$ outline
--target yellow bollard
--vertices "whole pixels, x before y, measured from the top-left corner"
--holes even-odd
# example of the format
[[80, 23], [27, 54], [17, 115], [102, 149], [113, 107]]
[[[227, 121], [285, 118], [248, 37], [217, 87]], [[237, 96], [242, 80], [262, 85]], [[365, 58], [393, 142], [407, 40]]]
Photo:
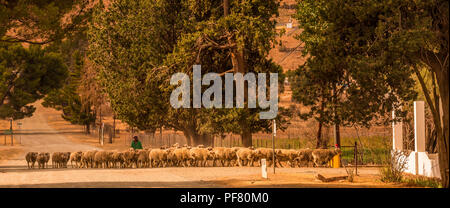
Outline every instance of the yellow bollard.
[[340, 168], [341, 164], [340, 166], [340, 154], [338, 154], [334, 156], [333, 159], [333, 166], [331, 167], [336, 168]]
[[340, 168], [340, 154], [335, 155], [328, 163], [330, 167], [335, 168]]

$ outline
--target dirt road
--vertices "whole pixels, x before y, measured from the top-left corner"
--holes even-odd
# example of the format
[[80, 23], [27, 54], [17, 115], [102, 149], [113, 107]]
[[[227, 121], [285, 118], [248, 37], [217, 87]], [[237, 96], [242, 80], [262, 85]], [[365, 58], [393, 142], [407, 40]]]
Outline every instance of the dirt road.
[[346, 174], [345, 169], [317, 168], [279, 168], [274, 176], [269, 168], [269, 179], [262, 179], [260, 167], [208, 167], [202, 168], [198, 167], [180, 168], [173, 167], [169, 168], [123, 169], [78, 169], [74, 168], [60, 169], [27, 169], [24, 157], [28, 151], [43, 152], [83, 151], [97, 149], [101, 149], [94, 143], [88, 143], [82, 139], [73, 140], [83, 134], [81, 128], [64, 122], [58, 131], [48, 123], [60, 119], [58, 112], [43, 108], [38, 102], [37, 109], [33, 117], [22, 120], [22, 135], [16, 135], [16, 141], [21, 141], [22, 145], [8, 146], [0, 145], [0, 152], [11, 152], [7, 160], [0, 160], [0, 188], [13, 187], [170, 187], [174, 188], [181, 187], [398, 187], [398, 185], [386, 184], [377, 181], [378, 170], [374, 168], [364, 168], [359, 170], [359, 174], [354, 183], [344, 181], [329, 183], [323, 183], [314, 179], [314, 174], [319, 173], [326, 176], [341, 176]]
[[50, 187], [59, 188], [64, 187], [91, 188], [95, 187], [114, 188], [182, 188], [233, 187], [263, 187], [294, 188], [317, 187], [321, 188], [326, 187], [338, 188], [343, 187], [399, 187], [398, 185], [390, 184], [386, 184], [374, 181], [376, 169], [365, 169], [360, 171], [360, 176], [356, 177], [355, 182], [351, 183], [344, 181], [340, 181], [328, 183], [323, 183], [314, 179], [314, 173], [320, 173], [328, 176], [345, 175], [345, 170], [341, 169], [319, 168], [284, 168], [278, 169], [276, 174], [269, 173], [269, 179], [262, 179], [260, 167], [210, 167], [202, 168], [198, 167], [182, 168], [157, 168], [135, 169], [61, 169], [29, 170], [25, 167], [13, 168], [10, 167], [0, 170], [0, 188], [43, 188]]
[[[0, 161], [0, 168], [9, 167], [20, 167], [27, 164], [24, 159], [26, 152], [34, 151], [35, 152], [65, 152], [93, 150], [100, 148], [83, 144], [75, 143], [66, 138], [65, 134], [76, 133], [80, 133], [82, 130], [71, 129], [67, 131], [62, 132], [54, 129], [48, 125], [45, 110], [38, 102], [35, 114], [31, 117], [22, 120], [21, 134], [14, 135], [16, 143], [21, 142], [21, 144], [15, 144], [16, 146], [12, 147], [22, 151], [5, 161]], [[0, 146], [1, 149], [11, 149], [10, 146]]]

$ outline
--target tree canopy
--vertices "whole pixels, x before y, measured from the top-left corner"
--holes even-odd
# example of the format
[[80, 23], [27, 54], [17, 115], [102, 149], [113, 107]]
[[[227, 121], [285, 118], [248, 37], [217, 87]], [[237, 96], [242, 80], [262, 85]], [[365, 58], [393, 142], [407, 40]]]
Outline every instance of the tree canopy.
[[86, 16], [90, 15], [91, 10], [90, 1], [86, 0], [75, 1], [69, 0], [35, 1], [29, 0], [0, 0], [0, 42], [9, 43], [17, 43], [46, 44], [55, 41], [60, 40], [69, 35], [85, 28], [87, 20]]
[[50, 50], [45, 47], [50, 43], [59, 42], [65, 38], [75, 35], [86, 26], [87, 17], [90, 13], [89, 4], [89, 0], [77, 1], [34, 1], [0, 0], [0, 95], [1, 99], [0, 104], [0, 118], [7, 118], [20, 119], [32, 115], [35, 109], [30, 103], [42, 98], [53, 90], [61, 88], [68, 74], [64, 59], [57, 51]]
[[[187, 137], [192, 139], [192, 143], [210, 143], [212, 135], [218, 135], [229, 132], [241, 133], [245, 145], [251, 146], [251, 133], [262, 130], [270, 130], [270, 122], [257, 119], [259, 110], [247, 109], [180, 109], [173, 109], [169, 104], [170, 93], [174, 88], [169, 82], [171, 74], [183, 72], [192, 77], [192, 67], [196, 64], [202, 65], [202, 74], [209, 72], [223, 73], [228, 72], [283, 72], [280, 67], [267, 58], [268, 51], [272, 48], [276, 33], [273, 17], [277, 15], [278, 4], [274, 1], [230, 1], [228, 8], [219, 1], [195, 1], [145, 0], [136, 1], [120, 0], [113, 2], [107, 10], [100, 7], [94, 18], [90, 31], [91, 57], [101, 69], [100, 77], [118, 117], [131, 125], [141, 129], [152, 130], [163, 126], [184, 132]], [[218, 129], [219, 124], [224, 126]]]
[[[442, 101], [443, 117], [443, 125], [441, 129], [441, 120], [439, 114], [439, 96], [432, 99], [427, 89], [423, 88], [428, 103], [432, 109], [435, 124], [438, 128], [440, 163], [444, 186], [448, 187], [448, 42], [448, 1], [444, 0], [422, 1], [410, 0], [398, 0], [388, 1], [376, 0], [348, 2], [350, 1], [303, 0], [298, 2], [298, 11], [296, 17], [304, 30], [298, 39], [305, 43], [304, 53], [310, 55], [307, 62], [295, 73], [301, 78], [296, 78], [300, 84], [295, 87], [294, 92], [300, 102], [312, 106], [318, 106], [319, 100], [313, 101], [310, 96], [301, 96], [309, 87], [312, 91], [307, 94], [320, 93], [318, 84], [330, 83], [339, 91], [338, 86], [342, 86], [342, 95], [335, 100], [325, 99], [331, 109], [336, 108], [337, 117], [330, 116], [332, 122], [366, 125], [368, 121], [383, 116], [387, 117], [393, 109], [397, 112], [397, 116], [401, 117], [403, 113], [401, 107], [405, 102], [415, 99], [413, 76], [418, 76], [420, 83], [422, 78], [418, 72], [418, 67], [425, 66], [433, 73], [438, 84], [439, 95]], [[312, 109], [312, 114], [325, 112], [316, 107]], [[329, 85], [325, 85], [326, 91], [330, 91]]]
[[0, 118], [3, 119], [9, 118], [20, 119], [31, 116], [36, 108], [29, 104], [37, 100], [42, 98], [53, 89], [61, 87], [63, 81], [67, 75], [67, 70], [59, 54], [46, 51], [39, 46], [32, 46], [25, 48], [19, 44], [0, 44]]

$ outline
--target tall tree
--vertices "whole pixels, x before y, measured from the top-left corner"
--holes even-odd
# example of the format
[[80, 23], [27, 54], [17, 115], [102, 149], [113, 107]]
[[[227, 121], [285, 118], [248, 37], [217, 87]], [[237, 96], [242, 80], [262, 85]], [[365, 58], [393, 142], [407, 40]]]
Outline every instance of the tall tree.
[[29, 44], [38, 45], [43, 45], [62, 40], [63, 39], [85, 27], [86, 17], [90, 13], [89, 4], [90, 0], [76, 1], [34, 1], [0, 0], [0, 64], [1, 62], [0, 71], [0, 98], [1, 118], [9, 117], [20, 118], [31, 116], [35, 109], [30, 103], [42, 98], [52, 90], [61, 87], [63, 82], [68, 75], [61, 56], [49, 50], [45, 50], [38, 46], [32, 46], [28, 48], [23, 48]]
[[61, 87], [63, 81], [67, 75], [67, 70], [60, 55], [52, 52], [47, 52], [39, 46], [33, 46], [26, 48], [19, 44], [10, 44], [0, 43], [0, 119], [11, 118], [16, 119], [20, 119], [31, 116], [36, 108], [30, 104], [43, 97], [52, 90]]
[[305, 65], [301, 66], [296, 70], [289, 72], [288, 77], [292, 92], [292, 100], [300, 103], [309, 109], [305, 112], [300, 109], [299, 113], [299, 117], [304, 120], [312, 118], [318, 122], [318, 127], [316, 141], [316, 148], [326, 148], [325, 138], [322, 137], [323, 126], [332, 123], [333, 119], [331, 116], [334, 110], [330, 108], [332, 96], [331, 95], [331, 85], [330, 80], [319, 77], [324, 74], [316, 72]]
[[[312, 61], [318, 55], [326, 63], [336, 65], [330, 61], [337, 56], [341, 61], [339, 68], [344, 70], [346, 88], [344, 104], [349, 107], [343, 117], [349, 117], [351, 122], [368, 120], [379, 115], [389, 115], [390, 111], [402, 112], [399, 108], [405, 101], [413, 100], [417, 93], [412, 92], [414, 83], [411, 76], [416, 75], [423, 88], [424, 94], [432, 112], [438, 136], [438, 143], [439, 161], [444, 187], [448, 187], [448, 158], [449, 154], [448, 133], [448, 44], [448, 0], [423, 1], [409, 0], [405, 1], [401, 0], [387, 1], [375, 0], [351, 2], [345, 1], [316, 1], [304, 0], [298, 2], [299, 8], [297, 17], [304, 30], [300, 38], [305, 44]], [[440, 117], [438, 99], [432, 99], [421, 75], [417, 69], [421, 66], [426, 66], [434, 76], [438, 84], [437, 88], [438, 94], [442, 101], [443, 117]]]
[[92, 6], [92, 1], [88, 0], [82, 0], [78, 1], [68, 0], [34, 1], [29, 0], [0, 0], [0, 42], [9, 43], [45, 44], [62, 39], [70, 34], [86, 27], [86, 16], [90, 14]]
[[69, 66], [69, 75], [65, 81], [63, 87], [52, 91], [44, 98], [44, 102], [41, 104], [45, 107], [50, 107], [54, 108], [58, 110], [62, 110], [62, 118], [74, 124], [83, 125], [86, 127], [86, 133], [90, 134], [90, 126], [94, 123], [96, 118], [96, 114], [93, 108], [92, 102], [84, 97], [80, 90], [82, 79], [83, 68], [85, 64], [83, 54], [77, 50], [73, 53], [67, 53], [66, 55], [71, 57], [66, 64]]
[[[62, 117], [73, 124], [84, 125], [87, 133], [90, 133], [90, 126], [95, 123], [98, 107], [105, 101], [97, 85], [95, 78], [96, 73], [91, 70], [90, 63], [87, 59], [87, 49], [88, 45], [87, 36], [87, 27], [84, 25], [69, 33], [64, 35], [65, 39], [57, 39], [47, 44], [47, 50], [61, 54], [65, 64], [68, 68], [69, 76], [64, 80], [64, 84], [62, 88], [53, 90], [44, 98], [43, 106], [47, 107], [51, 107], [62, 111]], [[91, 12], [88, 12], [83, 15], [83, 20], [89, 22], [91, 18]]]
[[[229, 15], [224, 15], [223, 2], [206, 0], [198, 1], [146, 0], [136, 1], [118, 0], [113, 2], [107, 10], [102, 9], [96, 14], [90, 31], [91, 57], [100, 69], [100, 77], [117, 116], [132, 126], [151, 131], [163, 126], [184, 132], [190, 144], [211, 144], [213, 134], [240, 130], [239, 134], [244, 135], [244, 145], [251, 146], [251, 133], [268, 126], [268, 121], [256, 121], [259, 111], [251, 109], [234, 109], [229, 111], [218, 109], [175, 109], [170, 106], [169, 99], [174, 86], [170, 86], [170, 78], [174, 73], [183, 72], [192, 77], [192, 65], [202, 64], [202, 73], [213, 72], [220, 73], [237, 71], [233, 53], [244, 52], [239, 59], [247, 62], [244, 72], [277, 72], [281, 74], [282, 69], [266, 57], [276, 36], [274, 17], [277, 13], [277, 1], [230, 1]], [[210, 125], [215, 125], [223, 118], [231, 119], [234, 126], [215, 131]]]
[[[98, 75], [100, 83], [111, 102], [111, 106], [118, 118], [130, 125], [141, 130], [153, 131], [164, 126], [168, 105], [161, 92], [160, 86], [165, 86], [162, 78], [154, 68], [162, 63], [166, 55], [172, 51], [175, 44], [182, 31], [188, 29], [187, 22], [185, 1], [167, 0], [118, 0], [112, 2], [106, 10], [102, 3], [97, 6], [89, 32], [90, 50], [90, 57], [99, 71]], [[153, 75], [147, 82], [147, 74]]]
[[[214, 72], [221, 74], [230, 73], [279, 73], [279, 83], [283, 78], [282, 68], [266, 57], [275, 42], [276, 31], [274, 17], [278, 16], [278, 1], [272, 1], [226, 0], [222, 2], [203, 1], [190, 2], [191, 11], [195, 16], [195, 31], [182, 36], [173, 53], [169, 55], [166, 65], [169, 69], [167, 75], [180, 71], [192, 75], [191, 65], [199, 64], [207, 68], [201, 73]], [[233, 121], [226, 126], [231, 128], [222, 130], [240, 134], [244, 146], [252, 146], [252, 132], [269, 131], [271, 121], [259, 120], [258, 113], [263, 110], [261, 108], [253, 109], [248, 108], [247, 81], [244, 87], [244, 95], [245, 107], [241, 109], [214, 110], [213, 112], [223, 112], [218, 114], [207, 114], [208, 117], [213, 118], [215, 122], [207, 122], [207, 124], [213, 124], [218, 121]], [[198, 110], [182, 109], [177, 109], [177, 114], [194, 112], [199, 115]], [[189, 122], [194, 123], [205, 123], [203, 122]], [[199, 110], [203, 112], [211, 112], [209, 111]], [[285, 121], [279, 117], [279, 121]], [[210, 127], [205, 129], [216, 129]], [[210, 12], [201, 12], [206, 10]]]

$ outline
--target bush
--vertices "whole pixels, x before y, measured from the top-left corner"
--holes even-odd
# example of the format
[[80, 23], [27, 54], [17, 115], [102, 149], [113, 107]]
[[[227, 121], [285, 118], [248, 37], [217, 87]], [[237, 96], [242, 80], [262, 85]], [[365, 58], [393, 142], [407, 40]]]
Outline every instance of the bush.
[[403, 180], [403, 173], [406, 167], [407, 161], [406, 162], [406, 157], [404, 153], [400, 151], [391, 151], [391, 157], [388, 158], [388, 162], [387, 160], [385, 166], [380, 169], [380, 174], [382, 183], [383, 182], [402, 182]]

